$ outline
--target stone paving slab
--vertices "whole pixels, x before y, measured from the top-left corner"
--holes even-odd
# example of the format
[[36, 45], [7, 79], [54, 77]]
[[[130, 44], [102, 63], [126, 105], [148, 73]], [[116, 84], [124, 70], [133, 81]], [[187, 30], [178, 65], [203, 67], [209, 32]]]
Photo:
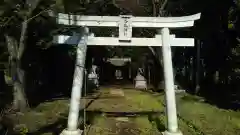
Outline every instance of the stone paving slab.
[[120, 96], [124, 96], [124, 91], [121, 89], [112, 89], [111, 91], [110, 89], [110, 94], [113, 95]]

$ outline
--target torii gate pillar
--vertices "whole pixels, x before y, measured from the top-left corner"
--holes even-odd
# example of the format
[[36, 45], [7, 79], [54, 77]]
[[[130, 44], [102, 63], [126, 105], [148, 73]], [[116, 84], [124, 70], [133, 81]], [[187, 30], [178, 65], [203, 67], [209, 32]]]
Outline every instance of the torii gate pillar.
[[164, 81], [165, 89], [165, 100], [167, 107], [166, 106], [167, 120], [167, 131], [164, 132], [164, 135], [182, 135], [178, 128], [177, 116], [175, 96], [174, 81], [173, 75], [172, 58], [170, 42], [170, 33], [168, 28], [162, 28], [160, 32], [161, 32], [162, 38], [162, 49], [164, 72], [164, 77], [165, 83]]
[[[200, 19], [200, 13], [191, 16], [179, 17], [143, 17], [121, 16], [77, 16], [62, 14], [58, 16], [58, 23], [66, 25], [74, 25], [90, 27], [92, 26], [103, 27], [119, 27], [119, 37], [94, 37], [92, 34], [90, 37], [88, 31], [82, 36], [78, 35], [68, 36], [59, 36], [55, 39], [57, 43], [72, 44], [78, 45], [77, 54], [77, 61], [75, 69], [74, 82], [76, 85], [73, 86], [70, 107], [68, 123], [68, 128], [63, 131], [61, 135], [79, 135], [83, 132], [77, 128], [80, 101], [81, 95], [80, 95], [82, 87], [83, 71], [84, 62], [86, 55], [85, 56], [86, 49], [86, 45], [114, 46], [162, 46], [163, 63], [164, 67], [165, 91], [166, 106], [167, 122], [167, 130], [162, 134], [167, 135], [182, 135], [182, 133], [178, 128], [177, 118], [176, 103], [174, 85], [173, 72], [172, 61], [171, 46], [194, 46], [194, 39], [190, 38], [175, 38], [175, 35], [170, 35], [169, 28], [174, 28], [189, 27], [193, 26], [195, 20]], [[158, 33], [154, 38], [132, 38], [132, 27], [156, 28], [161, 30], [159, 35]], [[76, 20], [72, 19], [75, 18]]]

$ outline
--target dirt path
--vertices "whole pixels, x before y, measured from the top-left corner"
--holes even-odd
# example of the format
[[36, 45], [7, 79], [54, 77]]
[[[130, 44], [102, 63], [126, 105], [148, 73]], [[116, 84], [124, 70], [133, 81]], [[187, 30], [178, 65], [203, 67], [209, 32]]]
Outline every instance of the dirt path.
[[[148, 117], [155, 108], [149, 108], [145, 105], [145, 107], [143, 103], [148, 101], [142, 101], [139, 96], [137, 91], [121, 89], [117, 88], [112, 88], [110, 89], [101, 89], [101, 96], [88, 107], [87, 112], [88, 118], [91, 119], [91, 125], [85, 134], [90, 135], [135, 135], [144, 134], [145, 131], [149, 135], [149, 132], [154, 132], [152, 134], [158, 134], [157, 130], [152, 129], [153, 127], [148, 119]], [[150, 114], [143, 114], [147, 113], [148, 110]]]

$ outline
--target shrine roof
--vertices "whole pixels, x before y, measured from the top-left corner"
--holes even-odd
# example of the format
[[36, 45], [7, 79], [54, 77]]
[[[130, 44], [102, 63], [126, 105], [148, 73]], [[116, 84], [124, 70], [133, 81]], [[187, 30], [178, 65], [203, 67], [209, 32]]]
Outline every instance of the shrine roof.
[[123, 58], [108, 58], [107, 61], [111, 63], [113, 65], [118, 66], [122, 66], [126, 65], [127, 62], [131, 62], [131, 58], [125, 57]]

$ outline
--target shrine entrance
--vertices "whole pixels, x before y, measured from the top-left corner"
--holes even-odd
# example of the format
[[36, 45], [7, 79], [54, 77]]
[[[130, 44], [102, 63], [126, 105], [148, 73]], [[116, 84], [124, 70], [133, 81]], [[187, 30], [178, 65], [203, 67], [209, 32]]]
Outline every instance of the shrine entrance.
[[[71, 97], [70, 108], [68, 119], [68, 127], [62, 133], [62, 135], [78, 135], [83, 134], [81, 130], [77, 128], [78, 122], [80, 103], [82, 87], [83, 86], [84, 70], [86, 55], [87, 45], [103, 46], [153, 46], [158, 47], [162, 46], [163, 64], [164, 70], [165, 90], [166, 106], [167, 126], [167, 130], [162, 134], [169, 135], [182, 135], [182, 134], [178, 127], [176, 106], [174, 86], [173, 73], [172, 63], [171, 46], [194, 46], [194, 39], [190, 38], [176, 38], [176, 36], [170, 33], [170, 28], [190, 27], [194, 25], [194, 21], [200, 19], [200, 14], [190, 16], [180, 17], [144, 17], [122, 16], [82, 16], [78, 15], [58, 14], [57, 19], [57, 23], [64, 25], [70, 25], [81, 26], [80, 32], [76, 32], [71, 36], [61, 35], [54, 38], [55, 42], [59, 44], [66, 44], [77, 45], [77, 49], [76, 64], [73, 81], [72, 93]], [[97, 37], [92, 33], [90, 31], [90, 27], [119, 27], [119, 37]], [[159, 29], [159, 33], [152, 38], [140, 38], [132, 37], [132, 27], [143, 28], [155, 28]], [[121, 80], [121, 73], [117, 70], [116, 76]]]
[[130, 62], [131, 64], [131, 58], [126, 58], [128, 57], [123, 58], [117, 57], [116, 56], [112, 58], [108, 58], [105, 62], [106, 66], [105, 67], [107, 68], [103, 68], [103, 74], [107, 73], [107, 77], [105, 74], [105, 83], [111, 83], [115, 84], [119, 82], [120, 83], [126, 81], [130, 81], [131, 67]]

